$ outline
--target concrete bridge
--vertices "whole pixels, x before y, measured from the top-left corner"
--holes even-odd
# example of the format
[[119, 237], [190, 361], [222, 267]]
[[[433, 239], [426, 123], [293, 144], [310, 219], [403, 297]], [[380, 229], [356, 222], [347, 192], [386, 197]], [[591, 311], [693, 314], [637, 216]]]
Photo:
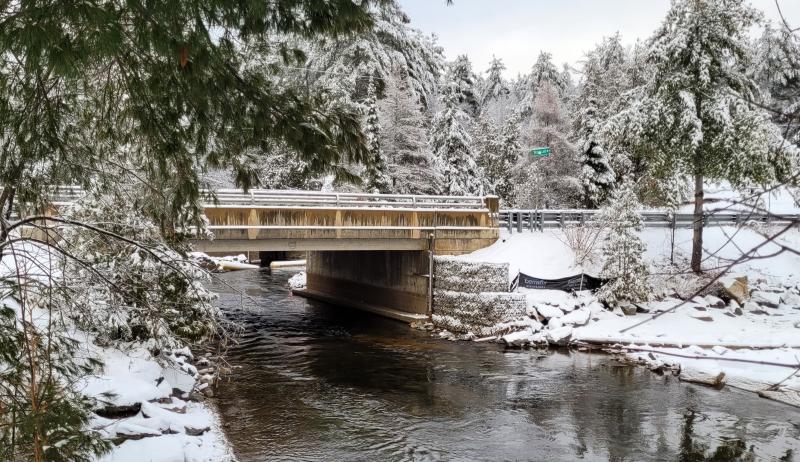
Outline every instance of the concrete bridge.
[[[499, 202], [497, 197], [440, 196], [259, 190], [225, 190], [208, 191], [203, 207], [213, 239], [199, 238], [192, 240], [196, 250], [212, 254], [259, 253], [263, 262], [280, 258], [287, 252], [306, 252], [307, 268], [307, 288], [297, 294], [336, 304], [359, 308], [404, 321], [427, 319], [431, 311], [432, 297], [432, 261], [435, 254], [453, 255], [471, 252], [494, 243], [499, 236]], [[69, 203], [81, 195], [80, 189], [60, 188], [57, 194], [57, 204]]]
[[499, 237], [498, 214], [498, 199], [494, 197], [423, 196], [378, 194], [305, 192], [254, 190], [246, 193], [236, 190], [220, 190], [204, 204], [204, 212], [209, 222], [208, 229], [214, 233], [214, 240], [196, 239], [194, 245], [197, 250], [211, 253], [259, 251], [263, 262], [272, 252], [305, 251], [307, 262], [307, 288], [295, 293], [327, 302], [359, 308], [406, 321], [426, 319], [431, 311], [432, 259], [433, 254], [456, 254], [467, 253], [492, 244]]

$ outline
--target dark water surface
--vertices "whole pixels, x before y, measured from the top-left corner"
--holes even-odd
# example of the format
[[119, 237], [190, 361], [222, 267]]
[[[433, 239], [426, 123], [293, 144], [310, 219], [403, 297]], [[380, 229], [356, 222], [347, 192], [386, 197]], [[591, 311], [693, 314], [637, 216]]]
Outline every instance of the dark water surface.
[[634, 461], [655, 460], [690, 461], [765, 460], [800, 461], [800, 411], [738, 391], [718, 391], [678, 382], [674, 377], [656, 375], [642, 368], [623, 365], [604, 355], [565, 352], [505, 351], [496, 345], [441, 341], [400, 323], [291, 296], [285, 283], [291, 273], [262, 270], [225, 273], [214, 286], [225, 314], [245, 328], [238, 345], [231, 350], [229, 360], [236, 369], [231, 380], [220, 385], [218, 405], [226, 432], [240, 461], [292, 460], [349, 461], [442, 460], [524, 460], [545, 461], [594, 460]]

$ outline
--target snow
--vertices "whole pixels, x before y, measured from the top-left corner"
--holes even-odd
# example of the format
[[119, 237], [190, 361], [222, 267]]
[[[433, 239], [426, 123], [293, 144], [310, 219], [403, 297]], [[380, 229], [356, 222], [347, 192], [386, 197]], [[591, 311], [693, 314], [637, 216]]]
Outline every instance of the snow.
[[302, 289], [306, 287], [307, 283], [307, 277], [306, 272], [302, 271], [304, 272], [299, 272], [290, 277], [288, 281], [289, 286], [293, 289]]
[[[685, 303], [677, 297], [663, 297], [659, 300], [639, 303], [637, 313], [625, 316], [620, 310], [608, 311], [588, 291], [574, 294], [558, 291], [517, 288], [526, 297], [528, 317], [540, 319], [544, 324], [521, 326], [515, 331], [501, 336], [500, 340], [510, 347], [522, 347], [546, 343], [557, 345], [595, 345], [605, 348], [613, 348], [633, 360], [645, 363], [652, 368], [672, 367], [681, 380], [717, 386], [730, 386], [756, 392], [765, 397], [800, 406], [800, 278], [800, 256], [786, 252], [738, 265], [724, 280], [745, 274], [753, 297], [745, 302], [743, 311], [735, 300], [727, 302], [714, 295], [698, 296]], [[493, 245], [470, 254], [452, 258], [474, 262], [509, 263], [511, 280], [520, 271], [542, 278], [564, 277], [588, 270], [574, 265], [574, 254], [563, 242], [560, 229], [542, 232], [501, 233], [501, 238]], [[706, 266], [721, 266], [763, 242], [763, 236], [751, 228], [708, 227], [704, 231]], [[672, 237], [670, 229], [646, 228], [639, 232], [646, 246], [645, 259], [652, 268], [676, 269], [668, 265]], [[691, 248], [691, 229], [677, 229], [675, 233], [675, 262], [686, 262]], [[662, 292], [685, 291], [684, 280], [658, 276], [662, 281]], [[800, 249], [800, 231], [791, 231], [782, 237], [781, 243]], [[769, 244], [758, 255], [774, 253], [779, 247]], [[779, 364], [758, 364], [754, 362], [767, 362]]]

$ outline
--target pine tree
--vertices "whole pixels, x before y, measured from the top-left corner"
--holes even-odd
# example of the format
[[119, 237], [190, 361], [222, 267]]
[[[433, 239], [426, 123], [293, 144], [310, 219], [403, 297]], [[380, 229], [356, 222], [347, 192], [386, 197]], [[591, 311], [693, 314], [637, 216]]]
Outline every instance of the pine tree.
[[629, 86], [626, 74], [627, 68], [627, 55], [621, 43], [620, 36], [617, 34], [605, 40], [588, 54], [582, 70], [584, 79], [576, 96], [575, 136], [579, 147], [582, 166], [581, 173], [581, 180], [584, 189], [583, 198], [586, 207], [595, 208], [603, 202], [616, 180], [607, 148], [608, 144], [602, 135], [602, 125], [613, 112], [614, 108], [620, 103], [620, 96]]
[[396, 1], [382, 1], [376, 3], [372, 9], [374, 27], [361, 33], [335, 37], [328, 40], [313, 40], [308, 45], [308, 66], [313, 70], [302, 76], [307, 79], [306, 84], [341, 90], [355, 100], [362, 100], [366, 92], [367, 80], [362, 78], [358, 70], [362, 67], [371, 67], [374, 71], [377, 98], [382, 99], [385, 94], [385, 83], [394, 69], [401, 68], [407, 73], [408, 84], [417, 101], [428, 109], [435, 104], [438, 82], [445, 69], [445, 59], [441, 47], [437, 46], [435, 36], [427, 36], [410, 26], [410, 19]]
[[422, 194], [434, 194], [440, 191], [441, 177], [434, 164], [431, 154], [427, 148], [427, 137], [426, 122], [423, 110], [410, 88], [407, 77], [401, 68], [395, 67], [385, 83], [385, 98], [379, 102], [379, 116], [381, 121], [380, 142], [389, 164], [389, 174], [391, 179], [392, 191], [399, 193]]
[[647, 264], [643, 260], [643, 254], [646, 248], [638, 234], [642, 229], [642, 220], [638, 213], [639, 203], [630, 182], [626, 181], [612, 193], [609, 203], [600, 211], [599, 222], [608, 225], [608, 231], [602, 250], [604, 265], [600, 274], [601, 278], [610, 280], [600, 289], [598, 297], [607, 304], [614, 306], [624, 303], [646, 301], [650, 298], [651, 290], [647, 279], [649, 272]]
[[516, 179], [515, 206], [526, 208], [540, 208], [562, 206], [572, 207], [577, 205], [582, 189], [579, 177], [580, 173], [580, 165], [576, 159], [577, 150], [568, 138], [569, 126], [565, 118], [560, 98], [555, 87], [545, 80], [541, 85], [532, 109], [532, 120], [522, 134], [521, 138], [524, 146], [529, 148], [538, 147], [551, 147], [551, 156], [542, 158], [528, 158], [517, 170], [520, 177]]
[[481, 92], [480, 106], [484, 107], [491, 102], [494, 101], [507, 98], [510, 93], [510, 90], [502, 74], [506, 68], [501, 59], [499, 59], [493, 56]]
[[390, 180], [387, 174], [387, 162], [382, 150], [380, 141], [381, 137], [381, 129], [378, 114], [377, 104], [375, 96], [375, 88], [371, 78], [367, 94], [367, 99], [365, 103], [366, 109], [365, 134], [371, 158], [367, 164], [364, 174], [366, 182], [366, 187], [369, 192], [387, 193], [390, 192]]
[[474, 142], [478, 166], [482, 173], [484, 192], [497, 195], [501, 200], [502, 204], [507, 205], [513, 203], [514, 183], [512, 172], [519, 160], [521, 149], [518, 138], [518, 119], [514, 117], [510, 118], [499, 127], [486, 117], [480, 117], [474, 125], [472, 138]]
[[759, 14], [741, 0], [679, 0], [673, 2], [665, 20], [650, 42], [648, 56], [654, 67], [654, 78], [644, 89], [644, 99], [616, 116], [610, 135], [625, 138], [644, 154], [650, 174], [658, 178], [673, 177], [676, 173], [692, 175], [694, 182], [694, 228], [691, 267], [694, 272], [702, 272], [704, 180], [728, 180], [735, 186], [755, 182], [762, 184], [785, 177], [791, 169], [789, 153], [780, 133], [763, 111], [748, 102], [754, 100], [756, 84], [744, 71], [751, 65], [747, 33]]
[[753, 75], [761, 90], [761, 97], [759, 102], [771, 109], [773, 122], [777, 124], [785, 131], [787, 139], [800, 146], [800, 126], [795, 112], [800, 105], [800, 36], [783, 28], [774, 30], [771, 24], [767, 24], [761, 37], [755, 43], [755, 63]]
[[458, 86], [454, 81], [447, 87], [443, 96], [442, 110], [436, 117], [433, 123], [431, 138], [431, 144], [435, 155], [442, 171], [444, 195], [476, 195], [481, 192], [479, 173], [472, 147], [472, 142], [464, 123], [469, 120], [469, 116], [460, 108]]
[[459, 55], [453, 62], [449, 64], [444, 79], [445, 84], [448, 88], [447, 91], [451, 92], [460, 108], [463, 111], [471, 117], [476, 116], [480, 110], [479, 98], [477, 94], [476, 82], [477, 78], [472, 69], [472, 65], [466, 55]]
[[[93, 2], [87, 15], [87, 4], [66, 2], [44, 4], [4, 3], [0, 8], [0, 17], [4, 17], [0, 46], [3, 55], [14, 54], [18, 60], [2, 59], [0, 68], [0, 125], [3, 131], [0, 147], [0, 183], [14, 186], [5, 190], [3, 209], [7, 209], [10, 195], [22, 201], [39, 201], [50, 183], [76, 184], [91, 188], [103, 162], [123, 157], [153, 184], [169, 187], [167, 210], [152, 209], [166, 217], [179, 215], [187, 203], [194, 204], [193, 221], [199, 222], [200, 174], [205, 168], [233, 168], [240, 187], [254, 186], [257, 172], [241, 159], [281, 141], [309, 163], [322, 167], [347, 162], [366, 162], [368, 157], [356, 108], [333, 103], [324, 92], [313, 88], [274, 84], [280, 68], [254, 64], [260, 58], [282, 57], [276, 63], [295, 65], [303, 51], [275, 37], [317, 39], [366, 30], [373, 25], [372, 2], [275, 0], [253, 8], [218, 0], [190, 0], [180, 5], [181, 21], [175, 21], [176, 7], [173, 2], [156, 2], [143, 7], [131, 3]], [[157, 201], [161, 190], [152, 194]]]
[[519, 105], [518, 110], [525, 118], [531, 114], [541, 86], [546, 82], [553, 86], [559, 98], [563, 98], [567, 88], [567, 83], [564, 79], [564, 75], [558, 70], [552, 61], [552, 54], [542, 51], [538, 56], [536, 61], [533, 66], [529, 75], [523, 77], [517, 84], [519, 96]]

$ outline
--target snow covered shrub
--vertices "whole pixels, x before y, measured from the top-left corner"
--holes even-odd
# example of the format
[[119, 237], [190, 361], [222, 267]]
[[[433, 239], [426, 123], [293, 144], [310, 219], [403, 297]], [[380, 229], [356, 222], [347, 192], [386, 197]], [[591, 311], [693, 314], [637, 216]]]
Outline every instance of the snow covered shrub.
[[556, 234], [557, 238], [573, 251], [575, 258], [575, 264], [580, 266], [593, 261], [598, 245], [602, 242], [601, 238], [607, 230], [607, 224], [599, 219], [593, 219], [581, 225], [570, 225], [564, 227], [561, 234]]
[[69, 246], [76, 259], [68, 259], [66, 270], [69, 278], [81, 281], [85, 288], [79, 295], [83, 296], [85, 307], [70, 314], [82, 328], [98, 333], [101, 341], [150, 341], [156, 347], [176, 347], [187, 341], [200, 341], [211, 336], [216, 331], [218, 311], [212, 303], [214, 295], [202, 286], [202, 282], [209, 274], [187, 258], [182, 247], [177, 250], [165, 242], [157, 225], [141, 213], [126, 206], [121, 199], [110, 196], [90, 196], [73, 205], [68, 213], [71, 219], [85, 223], [92, 223], [103, 231], [79, 226], [68, 227], [63, 233], [63, 245]]
[[6, 241], [2, 247], [3, 259], [0, 269], [0, 386], [0, 460], [54, 460], [87, 461], [107, 451], [111, 445], [99, 433], [88, 428], [93, 402], [73, 389], [72, 383], [96, 371], [99, 365], [74, 337], [71, 321], [63, 315], [63, 307], [71, 305], [71, 291], [57, 282], [58, 272], [52, 269], [58, 266], [60, 257], [44, 247], [23, 242], [10, 243]]
[[613, 306], [621, 303], [645, 301], [650, 297], [651, 289], [647, 280], [649, 272], [647, 264], [643, 260], [642, 255], [645, 250], [645, 246], [638, 234], [642, 228], [642, 221], [637, 211], [639, 203], [630, 182], [626, 181], [623, 185], [613, 191], [609, 203], [600, 211], [600, 220], [609, 224], [608, 233], [605, 239], [602, 251], [604, 262], [600, 277], [609, 280], [599, 291], [598, 298], [608, 304]]

